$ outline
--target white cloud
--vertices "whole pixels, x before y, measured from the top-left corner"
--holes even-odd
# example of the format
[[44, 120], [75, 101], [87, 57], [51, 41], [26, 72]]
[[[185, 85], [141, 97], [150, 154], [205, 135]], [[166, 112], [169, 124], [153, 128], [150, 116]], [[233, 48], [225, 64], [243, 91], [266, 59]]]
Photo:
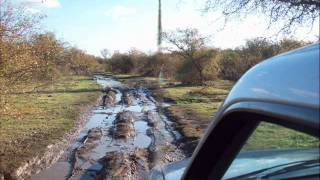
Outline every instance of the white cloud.
[[136, 14], [137, 10], [135, 8], [131, 7], [124, 6], [120, 5], [116, 6], [115, 6], [110, 10], [104, 12], [104, 15], [113, 17], [113, 18], [117, 19], [129, 17], [135, 14]]
[[43, 8], [57, 8], [61, 6], [59, 0], [21, 0], [21, 4], [22, 3], [30, 7]]

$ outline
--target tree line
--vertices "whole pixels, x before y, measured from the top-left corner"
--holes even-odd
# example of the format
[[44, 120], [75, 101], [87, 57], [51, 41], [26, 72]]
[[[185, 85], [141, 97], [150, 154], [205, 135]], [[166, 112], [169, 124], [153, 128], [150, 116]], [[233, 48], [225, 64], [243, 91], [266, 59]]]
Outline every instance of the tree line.
[[144, 53], [137, 50], [132, 50], [126, 53], [121, 53], [117, 52], [107, 59], [107, 66], [108, 70], [114, 73], [125, 73], [138, 74], [148, 76], [159, 76], [160, 72], [167, 78], [178, 80], [185, 84], [198, 85], [205, 85], [216, 79], [223, 79], [235, 81], [239, 79], [249, 68], [266, 59], [281, 53], [309, 44], [311, 42], [305, 42], [292, 39], [286, 39], [276, 42], [263, 38], [257, 38], [246, 41], [245, 45], [234, 49], [223, 49], [207, 47], [208, 37], [203, 36], [195, 29], [178, 29], [178, 30], [164, 33], [163, 37], [167, 44], [167, 48], [161, 53], [157, 53], [150, 55]]
[[44, 32], [38, 27], [40, 22], [43, 18], [43, 16], [28, 13], [25, 8], [12, 6], [12, 4], [7, 1], [1, 0], [0, 23], [0, 79], [1, 85], [0, 89], [2, 93], [13, 85], [22, 82], [33, 81], [51, 81], [61, 76], [70, 75], [86, 75], [98, 71], [102, 71], [103, 60], [100, 58], [86, 53], [86, 52], [56, 38], [55, 34], [50, 32]]
[[4, 105], [6, 103], [5, 97], [10, 93], [24, 90], [18, 85], [25, 84], [46, 83], [56, 81], [59, 77], [71, 75], [86, 75], [103, 70], [103, 59], [88, 54], [84, 51], [70, 45], [56, 38], [55, 34], [49, 32], [45, 32], [39, 27], [41, 21], [44, 17], [41, 15], [31, 14], [23, 7], [13, 6], [10, 1], [0, 0], [0, 104], [1, 106], [0, 111], [5, 110]]

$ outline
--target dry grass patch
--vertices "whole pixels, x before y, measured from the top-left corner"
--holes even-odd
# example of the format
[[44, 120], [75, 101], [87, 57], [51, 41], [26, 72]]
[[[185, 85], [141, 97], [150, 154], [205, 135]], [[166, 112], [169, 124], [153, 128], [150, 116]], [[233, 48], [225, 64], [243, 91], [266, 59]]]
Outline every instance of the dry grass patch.
[[[46, 93], [13, 94], [6, 97], [14, 109], [13, 113], [0, 116], [0, 173], [10, 172], [14, 169], [18, 167], [24, 162], [37, 155], [42, 154], [46, 147], [48, 145], [57, 141], [67, 132], [72, 128], [80, 112], [80, 107], [95, 102], [99, 95], [99, 92], [91, 92], [90, 89], [98, 89], [101, 87], [87, 77], [74, 77], [65, 79], [58, 83], [50, 85], [50, 87], [42, 88], [41, 91], [49, 91]], [[80, 92], [69, 91], [71, 90], [79, 90]]]

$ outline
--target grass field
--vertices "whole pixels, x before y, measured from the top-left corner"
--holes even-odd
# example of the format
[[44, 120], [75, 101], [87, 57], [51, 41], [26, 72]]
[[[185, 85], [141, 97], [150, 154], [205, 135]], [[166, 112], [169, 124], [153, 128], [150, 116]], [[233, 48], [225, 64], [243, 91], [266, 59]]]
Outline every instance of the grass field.
[[65, 78], [49, 86], [38, 88], [38, 92], [33, 93], [13, 94], [7, 97], [10, 104], [13, 104], [14, 112], [9, 115], [0, 116], [0, 171], [10, 172], [13, 169], [20, 166], [22, 162], [24, 162], [37, 155], [41, 154], [48, 145], [57, 141], [74, 126], [75, 120], [77, 119], [80, 112], [80, 107], [94, 103], [100, 94], [96, 91], [91, 91], [101, 87], [87, 77], [72, 76], [74, 77]]

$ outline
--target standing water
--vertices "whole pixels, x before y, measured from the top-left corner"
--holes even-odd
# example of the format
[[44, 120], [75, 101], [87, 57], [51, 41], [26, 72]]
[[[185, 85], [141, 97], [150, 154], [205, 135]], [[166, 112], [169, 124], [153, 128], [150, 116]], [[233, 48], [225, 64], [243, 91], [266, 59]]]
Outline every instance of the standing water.
[[[149, 90], [142, 88], [130, 88], [110, 77], [100, 76], [95, 76], [95, 81], [104, 87], [105, 91], [101, 105], [92, 110], [92, 114], [81, 132], [77, 141], [65, 151], [64, 155], [54, 164], [49, 168], [32, 177], [33, 180], [40, 179], [146, 179], [151, 168], [159, 168], [169, 162], [181, 159], [184, 157], [183, 153], [174, 145], [175, 141], [182, 136], [172, 127], [173, 123], [161, 112], [161, 107], [152, 96]], [[158, 79], [163, 77], [161, 72]]]

